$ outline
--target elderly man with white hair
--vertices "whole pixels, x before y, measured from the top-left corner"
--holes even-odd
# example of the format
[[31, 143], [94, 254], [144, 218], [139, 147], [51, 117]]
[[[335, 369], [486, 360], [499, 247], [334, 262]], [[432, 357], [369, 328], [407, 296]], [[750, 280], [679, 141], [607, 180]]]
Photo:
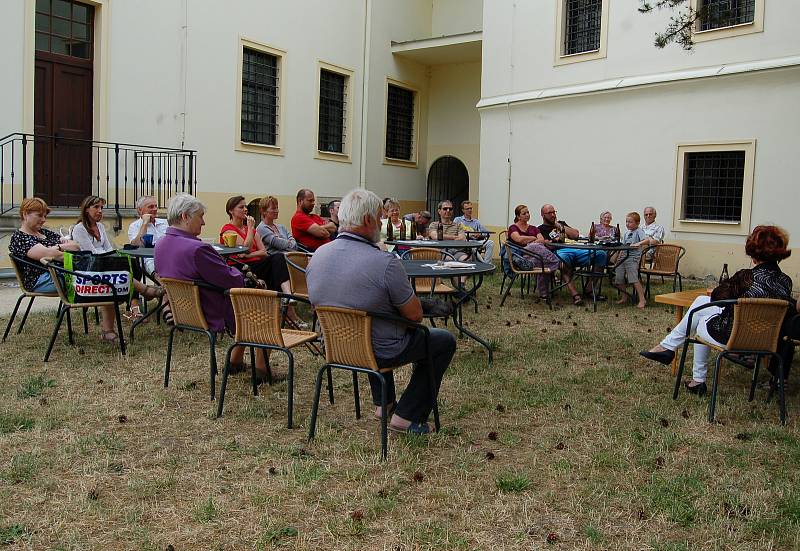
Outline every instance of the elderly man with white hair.
[[[414, 322], [422, 321], [422, 307], [409, 282], [400, 260], [390, 253], [380, 250], [377, 245], [380, 238], [382, 203], [379, 197], [368, 190], [354, 188], [342, 200], [339, 212], [340, 229], [338, 239], [318, 248], [309, 264], [306, 275], [310, 300], [316, 306], [343, 307], [402, 317]], [[436, 392], [455, 352], [456, 342], [452, 334], [442, 329], [431, 328], [429, 342], [432, 360], [430, 365], [426, 361], [424, 332], [420, 329], [412, 330], [403, 325], [376, 318], [372, 320], [372, 340], [373, 350], [379, 367], [386, 368], [412, 363], [415, 367], [405, 391], [395, 404], [394, 378], [391, 372], [385, 374], [387, 386], [387, 414], [394, 411], [389, 424], [390, 430], [425, 435], [431, 430], [427, 422], [433, 404], [429, 382], [429, 369], [433, 370]], [[369, 376], [376, 417], [381, 418], [381, 386], [377, 377]]]
[[[143, 236], [147, 234], [152, 235], [152, 243], [153, 245], [164, 236], [168, 227], [167, 219], [157, 218], [158, 206], [156, 197], [143, 195], [137, 200], [135, 205], [139, 218], [130, 224], [128, 231], [129, 242], [133, 245], [138, 246], [144, 246]], [[153, 273], [155, 264], [153, 259], [145, 259], [145, 268], [148, 272]]]

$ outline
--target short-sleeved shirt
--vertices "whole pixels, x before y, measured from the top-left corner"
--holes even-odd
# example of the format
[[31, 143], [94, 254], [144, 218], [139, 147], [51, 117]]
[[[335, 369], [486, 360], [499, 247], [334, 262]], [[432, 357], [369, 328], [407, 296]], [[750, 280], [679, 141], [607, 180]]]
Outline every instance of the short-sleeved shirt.
[[[310, 302], [316, 306], [330, 306], [351, 308], [392, 315], [399, 315], [398, 308], [408, 303], [415, 294], [400, 260], [392, 254], [381, 250], [362, 237], [348, 232], [341, 232], [336, 240], [319, 248], [310, 260], [306, 274]], [[374, 319], [372, 323], [372, 344], [376, 357], [388, 359], [398, 356], [409, 344], [410, 336], [405, 327], [385, 320]]]
[[428, 227], [428, 237], [432, 239], [436, 239], [438, 235], [438, 229], [441, 224], [443, 231], [443, 236], [445, 240], [456, 240], [460, 238], [463, 240], [465, 237], [461, 227], [453, 222], [449, 223], [439, 222], [432, 222]]
[[[156, 218], [149, 223], [145, 233], [153, 235], [153, 243], [155, 244], [159, 239], [165, 235], [168, 227], [169, 227], [166, 219]], [[128, 229], [128, 235], [129, 241], [132, 241], [138, 234], [142, 224], [142, 219], [140, 218], [131, 223]]]
[[[543, 235], [546, 240], [553, 240], [551, 233], [554, 231], [558, 231], [555, 225], [551, 224], [543, 223], [538, 226], [539, 231]], [[558, 223], [565, 228], [572, 227], [563, 220], [559, 220]]]
[[[644, 231], [640, 226], [634, 230], [630, 230], [626, 229], [623, 233], [622, 240], [621, 242], [628, 245], [640, 242], [647, 237]], [[641, 249], [637, 249], [629, 252], [628, 258], [638, 260], [641, 256]]]
[[540, 233], [539, 229], [533, 225], [528, 226], [527, 230], [523, 231], [519, 228], [517, 224], [512, 224], [508, 229], [508, 238], [513, 241], [512, 234], [516, 232], [523, 236], [537, 237]]
[[324, 226], [326, 222], [319, 216], [313, 213], [308, 214], [298, 209], [293, 216], [291, 220], [291, 227], [292, 233], [297, 242], [309, 250], [314, 251], [321, 246], [331, 241], [329, 237], [321, 238], [315, 236], [308, 232], [308, 228], [313, 224]]
[[[43, 237], [41, 238], [17, 230], [12, 234], [9, 246], [9, 251], [12, 255], [23, 258], [34, 263], [32, 259], [28, 258], [28, 253], [37, 243], [47, 247], [57, 246], [61, 241], [61, 236], [55, 232], [45, 228], [41, 228], [40, 232]], [[33, 289], [38, 278], [46, 271], [44, 267], [40, 268], [26, 265], [17, 265], [23, 278], [23, 285], [27, 291]]]
[[455, 218], [453, 222], [461, 227], [464, 231], [477, 232], [488, 232], [489, 230], [484, 226], [481, 223], [478, 219], [472, 218], [468, 220], [462, 216], [460, 216]]
[[100, 254], [110, 252], [116, 249], [109, 239], [105, 230], [105, 226], [101, 223], [97, 223], [97, 228], [99, 233], [100, 239], [96, 239], [85, 227], [82, 223], [79, 222], [73, 226], [72, 233], [72, 239], [78, 243], [82, 251], [88, 251], [94, 254]]
[[660, 243], [664, 241], [665, 233], [665, 228], [659, 224], [653, 222], [652, 224], [640, 226], [646, 236], [646, 237], [657, 240]]

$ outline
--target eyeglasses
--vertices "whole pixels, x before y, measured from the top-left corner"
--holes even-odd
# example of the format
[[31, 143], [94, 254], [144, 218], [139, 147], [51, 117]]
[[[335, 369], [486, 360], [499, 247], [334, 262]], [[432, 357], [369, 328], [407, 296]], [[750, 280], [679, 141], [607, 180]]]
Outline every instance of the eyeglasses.
[[541, 214], [543, 214], [547, 215], [552, 214], [556, 214], [557, 212], [557, 210], [553, 210], [551, 211], [546, 211]]
[[450, 211], [454, 210], [453, 209], [453, 207], [441, 207], [441, 210]]

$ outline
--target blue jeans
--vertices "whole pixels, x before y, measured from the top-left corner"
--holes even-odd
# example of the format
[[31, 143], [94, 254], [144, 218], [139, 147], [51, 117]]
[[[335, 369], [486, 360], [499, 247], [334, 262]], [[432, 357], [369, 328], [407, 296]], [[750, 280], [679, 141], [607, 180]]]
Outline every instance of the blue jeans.
[[53, 281], [49, 272], [43, 272], [38, 278], [33, 287], [31, 291], [35, 292], [46, 293], [55, 293], [56, 291], [55, 285]]
[[583, 249], [576, 249], [566, 248], [557, 250], [556, 249], [555, 254], [570, 267], [584, 266], [588, 266], [593, 263], [595, 267], [604, 268], [607, 263], [607, 253], [604, 251], [591, 251]]
[[[432, 410], [433, 397], [431, 397], [428, 369], [434, 369], [435, 388], [437, 396], [443, 376], [451, 361], [456, 349], [456, 339], [449, 331], [431, 327], [429, 343], [432, 361], [432, 367], [425, 362], [425, 342], [423, 329], [416, 329], [407, 347], [395, 358], [376, 358], [379, 368], [397, 367], [412, 362], [414, 368], [409, 382], [398, 403], [395, 412], [398, 416], [413, 422], [420, 423], [426, 422]], [[381, 397], [381, 385], [377, 376], [369, 375], [369, 379], [374, 405], [380, 405]], [[393, 372], [388, 372], [383, 374], [387, 384], [387, 405], [395, 402], [396, 398]]]

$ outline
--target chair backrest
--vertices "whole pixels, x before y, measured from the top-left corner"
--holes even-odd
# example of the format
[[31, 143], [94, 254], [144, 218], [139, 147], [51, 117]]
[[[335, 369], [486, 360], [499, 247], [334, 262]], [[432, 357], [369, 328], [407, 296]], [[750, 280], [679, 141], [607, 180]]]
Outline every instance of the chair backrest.
[[[26, 288], [24, 284], [24, 279], [18, 261], [18, 257], [13, 255], [9, 255], [14, 272], [21, 291], [24, 294], [32, 294], [44, 296], [51, 296], [53, 297], [58, 296], [57, 293], [47, 293], [35, 292]], [[27, 258], [21, 262], [28, 262], [33, 263], [31, 260]], [[47, 269], [41, 265], [43, 269]]]
[[235, 341], [240, 342], [247, 342], [284, 347], [283, 335], [281, 331], [281, 301], [276, 291], [246, 288], [234, 288], [229, 291], [235, 317]]
[[773, 352], [777, 350], [778, 341], [783, 320], [789, 304], [786, 300], [771, 299], [740, 298], [734, 306], [734, 319], [731, 335], [726, 346], [730, 350], [747, 350]]
[[673, 274], [678, 272], [679, 262], [682, 257], [685, 253], [685, 248], [681, 246], [669, 244], [660, 244], [653, 246], [654, 253], [650, 270]]
[[[429, 260], [433, 261], [446, 260], [453, 260], [453, 255], [444, 250], [430, 247], [416, 247], [408, 250], [403, 253], [403, 257], [412, 260]], [[436, 278], [416, 278], [415, 285], [421, 288], [433, 288]]]
[[379, 369], [373, 352], [371, 330], [372, 318], [364, 311], [335, 307], [326, 307], [320, 306], [315, 308], [323, 331], [325, 346], [326, 362], [360, 367], [375, 370]]
[[312, 255], [308, 253], [296, 251], [286, 252], [285, 256], [287, 263], [287, 268], [289, 275], [292, 294], [303, 296], [308, 296], [308, 291], [305, 271]]
[[176, 325], [182, 325], [208, 331], [209, 327], [202, 310], [200, 296], [200, 288], [194, 282], [190, 281], [161, 277], [160, 281], [166, 292], [169, 299], [169, 303], [173, 316]]

